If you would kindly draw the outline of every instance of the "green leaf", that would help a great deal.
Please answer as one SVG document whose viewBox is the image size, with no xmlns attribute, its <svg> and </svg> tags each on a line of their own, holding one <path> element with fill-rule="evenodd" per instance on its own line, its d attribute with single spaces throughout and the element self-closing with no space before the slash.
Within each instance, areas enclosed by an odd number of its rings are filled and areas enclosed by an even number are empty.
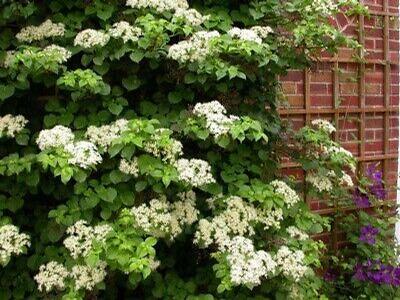
<svg viewBox="0 0 400 300">
<path fill-rule="evenodd" d="M 145 54 L 143 51 L 136 49 L 129 55 L 131 56 L 129 56 L 132 61 L 136 63 L 139 63 L 143 58 Z"/>
<path fill-rule="evenodd" d="M 7 199 L 6 202 L 7 207 L 10 211 L 15 212 L 21 208 L 22 208 L 24 203 L 24 199 L 23 199 L 19 197 L 14 197 Z"/>
<path fill-rule="evenodd" d="M 73 175 L 73 169 L 70 167 L 66 167 L 62 169 L 61 170 L 61 182 L 65 184 L 69 182 Z"/>
<path fill-rule="evenodd" d="M 28 145 L 29 139 L 29 135 L 27 134 L 18 134 L 15 139 L 17 143 L 17 144 L 23 146 Z"/>
<path fill-rule="evenodd" d="M 122 81 L 122 85 L 129 91 L 131 91 L 137 89 L 139 86 L 140 88 L 141 83 L 140 79 L 136 76 L 130 76 L 128 77 L 123 79 Z"/>
<path fill-rule="evenodd" d="M 117 196 L 117 191 L 113 188 L 106 188 L 103 186 L 99 186 L 95 189 L 100 198 L 105 201 L 108 202 L 112 203 Z"/>
<path fill-rule="evenodd" d="M 15 90 L 14 86 L 12 85 L 1 85 L 0 83 L 0 100 L 4 100 L 10 97 L 14 94 Z"/>
<path fill-rule="evenodd" d="M 173 104 L 181 102 L 182 98 L 181 92 L 179 91 L 173 91 L 168 94 L 168 98 L 169 102 Z"/>
<path fill-rule="evenodd" d="M 135 185 L 135 189 L 137 192 L 141 192 L 142 191 L 146 188 L 147 184 L 147 182 L 145 181 L 138 181 Z"/>
</svg>

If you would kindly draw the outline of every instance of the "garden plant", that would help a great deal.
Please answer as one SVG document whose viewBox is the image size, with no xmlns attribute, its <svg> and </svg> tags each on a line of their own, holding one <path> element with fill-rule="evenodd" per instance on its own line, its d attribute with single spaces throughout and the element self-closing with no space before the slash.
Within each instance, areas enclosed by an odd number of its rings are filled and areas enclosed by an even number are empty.
<svg viewBox="0 0 400 300">
<path fill-rule="evenodd" d="M 335 29 L 330 19 L 338 13 L 359 14 L 367 11 L 358 1 L 300 0 L 233 1 L 229 0 L 84 0 L 20 1 L 2 0 L 0 8 L 0 276 L 0 299 L 324 299 L 395 296 L 400 281 L 393 248 L 389 247 L 390 224 L 365 211 L 343 216 L 352 246 L 332 255 L 327 246 L 311 235 L 330 230 L 330 219 L 313 213 L 303 199 L 303 193 L 329 201 L 364 201 L 363 209 L 380 199 L 384 190 L 379 174 L 371 170 L 373 184 L 365 178 L 353 186 L 357 163 L 352 154 L 330 139 L 335 127 L 326 120 L 317 119 L 296 132 L 278 118 L 277 108 L 282 98 L 278 78 L 290 69 L 307 67 L 322 51 L 335 52 L 341 45 L 357 49 L 358 44 Z M 305 184 L 281 173 L 280 164 L 285 159 L 296 161 L 306 172 Z M 373 275 L 383 268 L 391 275 L 385 280 Z M 365 226 L 357 229 L 351 218 L 357 215 Z"/>
</svg>

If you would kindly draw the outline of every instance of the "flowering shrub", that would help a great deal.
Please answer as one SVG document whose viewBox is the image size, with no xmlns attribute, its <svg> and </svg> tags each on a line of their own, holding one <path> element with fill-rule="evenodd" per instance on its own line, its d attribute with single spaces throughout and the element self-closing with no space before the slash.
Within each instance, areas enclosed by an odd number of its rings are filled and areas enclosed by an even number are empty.
<svg viewBox="0 0 400 300">
<path fill-rule="evenodd" d="M 2 144 L 0 166 L 0 248 L 1 254 L 0 299 L 57 298 L 68 299 L 100 298 L 121 299 L 214 299 L 290 298 L 315 299 L 323 298 L 323 280 L 316 274 L 324 244 L 309 237 L 329 227 L 328 220 L 312 213 L 296 192 L 302 188 L 293 179 L 278 175 L 279 159 L 286 154 L 301 163 L 308 174 L 306 181 L 311 194 L 332 199 L 341 198 L 353 184 L 350 174 L 354 172 L 355 161 L 351 154 L 332 141 L 329 135 L 336 129 L 322 119 L 290 136 L 291 142 L 281 149 L 283 130 L 277 114 L 277 77 L 291 68 L 302 67 L 323 50 L 333 52 L 341 45 L 358 46 L 331 26 L 329 18 L 343 7 L 360 12 L 363 8 L 352 1 L 212 1 L 152 0 L 30 1 L 3 0 L 0 9 L 0 99 L 1 103 L 0 134 Z M 382 232 L 366 227 L 363 238 L 369 246 Z M 367 272 L 379 263 L 375 260 L 370 262 L 360 261 L 360 267 Z M 364 197 L 364 190 L 358 189 L 358 197 Z"/>
</svg>

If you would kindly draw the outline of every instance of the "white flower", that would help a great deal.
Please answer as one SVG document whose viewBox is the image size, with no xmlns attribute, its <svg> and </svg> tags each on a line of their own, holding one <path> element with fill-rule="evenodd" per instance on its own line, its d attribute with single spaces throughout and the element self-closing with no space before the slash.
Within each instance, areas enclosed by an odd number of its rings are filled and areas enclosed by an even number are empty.
<svg viewBox="0 0 400 300">
<path fill-rule="evenodd" d="M 340 178 L 340 182 L 341 184 L 346 186 L 349 187 L 353 187 L 354 185 L 353 181 L 351 177 L 351 176 L 344 172 L 342 172 L 342 177 Z"/>
<path fill-rule="evenodd" d="M 329 0 L 312 0 L 306 7 L 305 5 L 304 12 L 306 14 L 312 14 L 316 13 L 320 14 L 325 17 L 333 15 L 337 10 L 338 9 L 338 5 L 335 1 Z"/>
<path fill-rule="evenodd" d="M 76 165 L 84 169 L 94 166 L 102 162 L 102 158 L 98 151 L 96 146 L 92 143 L 87 141 L 80 141 L 73 144 L 66 145 L 65 149 L 72 157 L 68 161 L 71 165 Z"/>
<path fill-rule="evenodd" d="M 48 149 L 61 147 L 62 148 L 67 145 L 72 143 L 75 137 L 70 128 L 58 125 L 50 129 L 40 131 L 39 135 L 36 141 L 40 150 L 48 150 Z"/>
<path fill-rule="evenodd" d="M 264 228 L 265 230 L 269 228 L 274 227 L 278 229 L 280 228 L 280 223 L 283 219 L 283 212 L 281 208 L 276 208 L 278 209 L 273 209 L 269 211 L 265 212 L 264 211 L 265 217 L 261 219 L 263 224 L 264 224 Z"/>
<path fill-rule="evenodd" d="M 199 117 L 204 117 L 206 120 L 206 126 L 210 133 L 216 137 L 218 137 L 229 132 L 230 128 L 235 121 L 239 119 L 237 116 L 229 115 L 231 116 L 226 116 L 226 109 L 217 101 L 212 101 L 205 103 L 197 103 L 193 110 L 193 114 Z"/>
<path fill-rule="evenodd" d="M 111 29 L 109 29 L 109 35 L 114 38 L 122 38 L 125 44 L 129 41 L 136 42 L 143 33 L 141 28 L 132 26 L 128 22 L 124 21 L 123 21 L 118 22 L 113 24 Z"/>
<path fill-rule="evenodd" d="M 123 159 L 120 162 L 119 166 L 119 170 L 123 173 L 137 177 L 139 176 L 139 171 L 138 158 L 136 157 L 134 157 L 134 159 L 130 161 Z"/>
<path fill-rule="evenodd" d="M 184 19 L 188 25 L 195 26 L 200 26 L 203 22 L 210 18 L 208 17 L 210 16 L 204 16 L 200 14 L 197 10 L 193 9 L 187 9 L 177 8 L 174 14 L 174 17 Z"/>
<path fill-rule="evenodd" d="M 270 274 L 274 273 L 277 266 L 277 264 L 272 258 L 270 254 L 262 250 L 256 251 L 251 240 L 240 236 L 235 236 L 229 243 L 227 247 L 227 258 L 230 268 L 230 274 L 231 282 L 235 285 L 245 285 L 250 288 L 260 285 L 262 277 L 268 278 Z"/>
<path fill-rule="evenodd" d="M 91 48 L 97 46 L 101 46 L 101 47 L 105 46 L 108 42 L 110 38 L 111 37 L 107 34 L 97 30 L 91 29 L 85 29 L 77 34 L 74 40 L 74 45 L 76 46 L 80 46 L 83 48 Z"/>
<path fill-rule="evenodd" d="M 72 55 L 72 53 L 68 50 L 63 47 L 56 45 L 53 44 L 53 45 L 48 46 L 43 49 L 43 53 L 46 57 L 50 56 L 54 57 L 55 61 L 60 64 L 61 64 L 67 61 Z"/>
<path fill-rule="evenodd" d="M 302 241 L 307 240 L 309 237 L 309 235 L 304 232 L 296 227 L 294 226 L 289 226 L 286 230 L 290 237 L 297 240 Z"/>
<path fill-rule="evenodd" d="M 15 135 L 23 130 L 28 122 L 24 117 L 24 116 L 20 115 L 14 116 L 10 114 L 8 114 L 0 118 L 0 137 L 6 136 L 9 137 L 15 137 Z"/>
<path fill-rule="evenodd" d="M 220 213 L 219 215 L 215 216 L 209 221 L 205 219 L 200 220 L 195 236 L 194 243 L 198 244 L 202 247 L 207 247 L 213 243 L 214 243 L 221 249 L 225 249 L 232 236 L 239 235 L 243 236 L 246 235 L 253 235 L 254 233 L 253 225 L 260 220 L 260 212 L 252 205 L 244 201 L 239 197 L 235 196 L 231 196 L 224 200 L 227 206 L 225 210 Z"/>
<path fill-rule="evenodd" d="M 197 159 L 178 159 L 175 165 L 177 169 L 179 175 L 179 180 L 180 180 L 195 187 L 197 187 L 216 182 L 212 175 L 211 171 L 211 167 L 208 162 L 203 160 Z"/>
<path fill-rule="evenodd" d="M 281 209 L 264 211 L 255 207 L 251 204 L 246 202 L 241 198 L 237 196 L 230 196 L 223 200 L 227 207 L 219 214 L 213 217 L 210 221 L 206 219 L 200 219 L 197 230 L 195 233 L 194 243 L 199 245 L 201 247 L 205 248 L 215 243 L 220 251 L 224 250 L 233 236 L 251 236 L 255 233 L 253 227 L 258 224 L 263 224 L 265 229 L 272 227 L 279 228 L 280 222 L 283 218 L 283 213 Z M 213 199 L 213 206 L 215 207 L 214 202 L 218 201 Z"/>
<path fill-rule="evenodd" d="M 51 261 L 45 265 L 40 266 L 38 274 L 34 278 L 38 285 L 38 290 L 43 291 L 49 292 L 53 289 L 62 290 L 65 288 L 65 279 L 69 276 L 67 269 L 61 264 L 55 261 Z"/>
<path fill-rule="evenodd" d="M 74 281 L 75 286 L 76 290 L 84 289 L 90 291 L 98 284 L 104 280 L 106 276 L 106 266 L 107 266 L 105 262 L 99 261 L 96 266 L 92 267 L 85 265 L 76 265 L 72 267 L 71 273 L 71 277 Z"/>
<path fill-rule="evenodd" d="M 263 39 L 267 38 L 268 35 L 273 32 L 272 28 L 268 26 L 253 26 L 252 28 L 251 26 L 251 31 L 255 32 L 261 39 Z"/>
<path fill-rule="evenodd" d="M 304 276 L 308 269 L 308 267 L 304 265 L 304 261 L 305 257 L 304 253 L 300 250 L 292 251 L 286 246 L 281 246 L 278 251 L 275 257 L 275 260 L 280 270 L 284 276 L 292 278 L 296 282 L 300 280 Z"/>
<path fill-rule="evenodd" d="M 183 154 L 182 150 L 183 146 L 179 141 L 174 139 L 170 137 L 170 130 L 163 128 L 155 129 L 155 133 L 151 137 L 151 138 L 143 143 L 143 150 L 157 157 L 161 157 L 164 162 L 170 163 L 174 163 L 177 157 Z"/>
<path fill-rule="evenodd" d="M 107 225 L 98 225 L 94 227 L 87 225 L 87 222 L 83 220 L 79 220 L 73 225 L 67 228 L 67 233 L 69 236 L 63 241 L 64 245 L 68 250 L 73 258 L 76 259 L 80 257 L 84 257 L 91 251 L 92 247 L 92 242 L 95 240 L 104 244 L 107 234 L 112 231 L 111 226 Z"/>
<path fill-rule="evenodd" d="M 17 256 L 23 253 L 25 247 L 30 247 L 30 239 L 28 235 L 23 233 L 19 233 L 19 229 L 16 226 L 9 224 L 0 227 L 0 264 L 6 264 L 12 255 L 16 255 Z"/>
<path fill-rule="evenodd" d="M 14 63 L 15 59 L 15 55 L 16 51 L 14 50 L 10 50 L 8 51 L 7 51 L 4 59 L 2 63 L 2 66 L 4 66 L 4 68 L 10 68 Z"/>
<path fill-rule="evenodd" d="M 182 200 L 172 203 L 168 202 L 165 197 L 158 199 L 152 199 L 149 203 L 149 205 L 143 204 L 137 207 L 131 208 L 131 213 L 135 221 L 135 226 L 150 235 L 161 238 L 168 238 L 172 240 L 183 231 L 184 227 L 192 224 L 197 221 L 198 211 L 195 207 L 195 194 L 192 192 L 177 195 Z"/>
<path fill-rule="evenodd" d="M 241 29 L 237 27 L 233 27 L 228 31 L 228 35 L 232 37 L 232 38 L 236 38 L 245 41 L 249 41 L 254 42 L 258 44 L 262 44 L 262 40 L 256 32 L 251 29 Z"/>
<path fill-rule="evenodd" d="M 54 23 L 50 20 L 47 20 L 38 26 L 29 26 L 22 28 L 20 32 L 16 34 L 16 38 L 21 42 L 26 42 L 30 43 L 34 41 L 39 41 L 51 37 L 59 37 L 65 35 L 65 25 L 61 23 Z"/>
<path fill-rule="evenodd" d="M 334 172 L 330 171 L 326 176 L 322 176 L 317 173 L 313 172 L 308 173 L 306 177 L 306 181 L 308 182 L 320 192 L 328 192 L 332 190 L 333 186 L 332 182 L 331 181 L 331 177 L 335 176 Z"/>
<path fill-rule="evenodd" d="M 185 9 L 189 8 L 188 2 L 185 0 L 127 0 L 126 5 L 137 9 L 154 9 L 158 12 L 160 13 L 168 11 L 172 11 L 178 9 Z"/>
<path fill-rule="evenodd" d="M 324 131 L 329 134 L 330 134 L 336 131 L 336 129 L 329 121 L 321 119 L 316 119 L 312 121 L 311 124 L 319 129 Z"/>
<path fill-rule="evenodd" d="M 324 146 L 323 149 L 324 153 L 331 156 L 339 154 L 344 155 L 350 158 L 353 158 L 353 154 L 349 151 L 340 146 L 337 146 L 333 145 L 328 147 Z"/>
<path fill-rule="evenodd" d="M 279 180 L 275 180 L 270 183 L 270 185 L 274 188 L 274 192 L 279 195 L 283 198 L 285 203 L 289 208 L 300 201 L 300 199 L 296 192 L 291 188 L 284 182 Z"/>
<path fill-rule="evenodd" d="M 208 31 L 200 31 L 193 34 L 193 36 L 189 39 L 170 46 L 167 57 L 168 57 L 181 63 L 194 62 L 198 62 L 202 61 L 212 54 L 212 50 L 209 44 L 210 40 L 220 36 L 220 34 L 216 31 L 206 32 Z"/>
<path fill-rule="evenodd" d="M 93 126 L 89 126 L 85 134 L 86 138 L 91 142 L 102 148 L 106 151 L 113 141 L 119 138 L 124 131 L 128 130 L 128 121 L 124 119 L 120 119 L 108 125 L 104 125 L 99 127 Z"/>
</svg>

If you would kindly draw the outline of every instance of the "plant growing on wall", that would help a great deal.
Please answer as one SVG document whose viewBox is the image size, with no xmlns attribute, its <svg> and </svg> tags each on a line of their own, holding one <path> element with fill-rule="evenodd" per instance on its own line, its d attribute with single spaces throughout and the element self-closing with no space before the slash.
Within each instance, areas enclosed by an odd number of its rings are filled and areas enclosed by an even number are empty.
<svg viewBox="0 0 400 300">
<path fill-rule="evenodd" d="M 352 1 L 334 3 L 330 1 L 209 1 L 129 0 L 125 2 L 112 0 L 34 2 L 4 0 L 0 12 L 1 109 L 0 216 L 0 294 L 2 299 L 50 298 L 77 299 L 91 298 L 193 299 L 274 297 L 278 299 L 297 298 L 311 299 L 321 297 L 322 280 L 316 273 L 324 244 L 309 237 L 328 227 L 328 220 L 312 213 L 296 191 L 301 188 L 290 178 L 279 176 L 278 167 L 283 154 L 300 162 L 308 172 L 307 185 L 315 195 L 338 195 L 351 185 L 355 162 L 351 155 L 330 139 L 332 125 L 322 120 L 316 121 L 291 138 L 292 144 L 282 148 L 283 129 L 277 114 L 277 77 L 291 68 L 306 66 L 312 57 L 324 50 L 333 52 L 341 45 L 358 46 L 330 25 L 329 18 L 345 6 L 350 13 L 364 9 Z"/>
</svg>

